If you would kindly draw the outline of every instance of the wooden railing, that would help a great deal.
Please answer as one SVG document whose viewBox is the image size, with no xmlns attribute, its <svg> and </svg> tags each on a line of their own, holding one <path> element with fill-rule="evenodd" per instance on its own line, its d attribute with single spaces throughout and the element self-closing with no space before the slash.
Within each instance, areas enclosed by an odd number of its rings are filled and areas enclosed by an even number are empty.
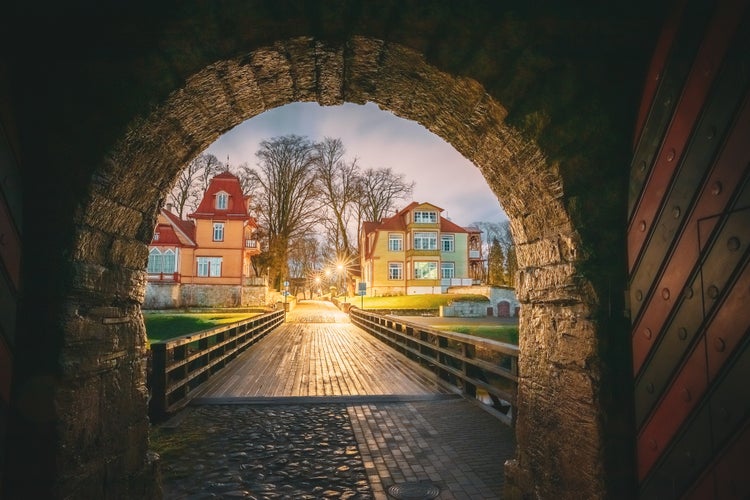
<svg viewBox="0 0 750 500">
<path fill-rule="evenodd" d="M 281 309 L 238 322 L 151 344 L 151 364 L 149 372 L 149 387 L 150 395 L 149 410 L 150 418 L 154 421 L 159 421 L 182 408 L 192 399 L 191 392 L 244 350 L 285 321 L 285 311 Z"/>
<path fill-rule="evenodd" d="M 438 330 L 427 326 L 365 311 L 352 306 L 349 310 L 351 321 L 433 374 L 444 384 L 463 395 L 481 401 L 487 409 L 508 425 L 513 425 L 516 409 L 516 400 L 518 376 L 518 346 L 464 334 Z"/>
</svg>

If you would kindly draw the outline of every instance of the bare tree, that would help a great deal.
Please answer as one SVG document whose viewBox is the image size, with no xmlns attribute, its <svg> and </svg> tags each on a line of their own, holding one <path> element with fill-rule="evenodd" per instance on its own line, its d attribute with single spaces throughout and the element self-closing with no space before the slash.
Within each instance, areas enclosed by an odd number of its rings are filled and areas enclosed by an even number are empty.
<svg viewBox="0 0 750 500">
<path fill-rule="evenodd" d="M 360 221 L 371 221 L 376 222 L 389 215 L 395 211 L 396 201 L 406 199 L 412 194 L 415 182 L 406 182 L 404 174 L 395 174 L 391 168 L 381 168 L 379 169 L 367 169 L 361 176 L 359 188 L 359 199 L 358 208 Z"/>
<path fill-rule="evenodd" d="M 311 280 L 322 266 L 322 258 L 320 242 L 313 236 L 304 236 L 290 243 L 289 258 L 289 276 L 293 279 L 292 283 L 303 287 L 302 293 L 306 287 L 309 293 L 312 285 Z M 300 290 L 295 287 L 292 293 L 297 294 Z"/>
<path fill-rule="evenodd" d="M 315 156 L 320 193 L 320 199 L 325 208 L 325 215 L 322 220 L 329 244 L 333 249 L 336 255 L 351 255 L 354 251 L 349 233 L 355 213 L 355 205 L 360 195 L 358 189 L 360 184 L 359 169 L 355 159 L 349 162 L 344 159 L 345 150 L 341 139 L 326 137 L 323 141 L 315 145 Z"/>
<path fill-rule="evenodd" d="M 313 145 L 307 138 L 294 135 L 287 135 L 262 141 L 256 154 L 259 169 L 248 172 L 248 182 L 253 192 L 253 201 L 260 225 L 267 235 L 270 266 L 270 282 L 279 290 L 282 278 L 288 277 L 288 258 L 290 242 L 309 231 L 317 222 L 320 209 L 313 158 Z"/>
<path fill-rule="evenodd" d="M 472 225 L 482 230 L 483 242 L 483 254 L 488 255 L 488 280 L 492 284 L 505 284 L 513 286 L 515 274 L 518 268 L 516 257 L 515 244 L 510 229 L 510 224 L 508 220 L 500 222 L 474 222 Z M 490 276 L 495 272 L 493 280 L 497 281 L 497 270 L 490 269 L 489 266 L 493 265 L 490 261 L 494 251 L 496 254 L 498 250 L 493 248 L 496 244 L 500 247 L 500 251 L 503 256 L 504 278 L 504 283 L 492 283 Z"/>
<path fill-rule="evenodd" d="M 184 218 L 188 213 L 196 210 L 211 178 L 222 170 L 225 166 L 212 154 L 206 153 L 202 153 L 195 158 L 183 169 L 169 193 L 167 197 L 167 203 L 172 205 L 176 213 L 180 218 Z"/>
</svg>

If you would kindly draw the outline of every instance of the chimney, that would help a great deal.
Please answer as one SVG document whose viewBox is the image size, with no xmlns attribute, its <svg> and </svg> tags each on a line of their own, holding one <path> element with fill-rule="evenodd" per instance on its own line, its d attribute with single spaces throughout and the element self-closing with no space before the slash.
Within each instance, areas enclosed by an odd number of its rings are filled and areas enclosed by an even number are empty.
<svg viewBox="0 0 750 500">
<path fill-rule="evenodd" d="M 170 212 L 171 213 L 173 213 L 173 204 L 171 203 L 167 203 L 165 206 L 166 210 Z"/>
</svg>

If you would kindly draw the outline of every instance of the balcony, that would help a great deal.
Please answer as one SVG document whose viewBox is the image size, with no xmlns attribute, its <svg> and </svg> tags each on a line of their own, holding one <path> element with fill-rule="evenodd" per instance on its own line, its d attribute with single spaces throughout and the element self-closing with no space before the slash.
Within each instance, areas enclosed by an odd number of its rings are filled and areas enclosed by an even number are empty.
<svg viewBox="0 0 750 500">
<path fill-rule="evenodd" d="M 481 257 L 481 252 L 478 250 L 469 250 L 469 259 L 480 259 Z"/>
<path fill-rule="evenodd" d="M 180 273 L 175 272 L 173 273 L 158 273 L 148 274 L 148 282 L 159 283 L 180 283 Z"/>
<path fill-rule="evenodd" d="M 470 278 L 441 278 L 441 287 L 462 286 L 471 286 L 475 281 Z"/>
<path fill-rule="evenodd" d="M 255 249 L 259 248 L 259 242 L 256 240 L 250 239 L 246 239 L 245 242 L 245 248 L 251 248 Z"/>
<path fill-rule="evenodd" d="M 267 277 L 243 277 L 243 286 L 267 286 Z"/>
</svg>

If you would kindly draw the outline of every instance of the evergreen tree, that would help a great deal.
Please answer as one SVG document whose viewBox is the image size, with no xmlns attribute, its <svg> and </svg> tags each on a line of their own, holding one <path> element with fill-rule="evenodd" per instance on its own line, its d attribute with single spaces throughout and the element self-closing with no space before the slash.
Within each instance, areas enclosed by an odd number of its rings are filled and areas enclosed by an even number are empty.
<svg viewBox="0 0 750 500">
<path fill-rule="evenodd" d="M 505 256 L 501 244 L 497 238 L 493 238 L 488 257 L 488 284 L 494 286 L 507 284 L 506 280 L 505 265 Z"/>
</svg>

